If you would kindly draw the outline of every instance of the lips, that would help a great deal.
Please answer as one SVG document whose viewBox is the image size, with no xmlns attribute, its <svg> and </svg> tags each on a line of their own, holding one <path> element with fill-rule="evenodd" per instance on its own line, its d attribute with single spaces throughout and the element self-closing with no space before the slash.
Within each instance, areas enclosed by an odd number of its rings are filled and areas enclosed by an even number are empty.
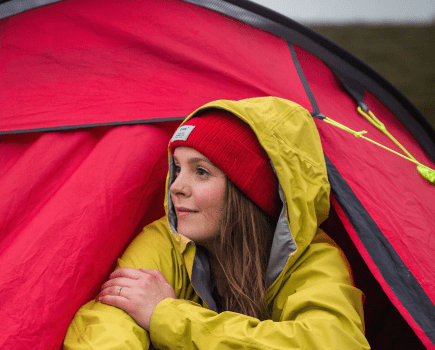
<svg viewBox="0 0 435 350">
<path fill-rule="evenodd" d="M 176 213 L 178 218 L 183 217 L 185 217 L 191 214 L 197 213 L 199 211 L 181 207 L 176 207 Z"/>
</svg>

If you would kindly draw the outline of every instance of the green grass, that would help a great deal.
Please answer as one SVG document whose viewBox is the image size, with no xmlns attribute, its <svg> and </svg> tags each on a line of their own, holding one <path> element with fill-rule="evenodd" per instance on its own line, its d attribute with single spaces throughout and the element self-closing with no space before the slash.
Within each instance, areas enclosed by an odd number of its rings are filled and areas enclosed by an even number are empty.
<svg viewBox="0 0 435 350">
<path fill-rule="evenodd" d="M 435 23 L 429 25 L 419 26 L 410 26 L 406 25 L 396 26 L 383 25 L 377 26 L 360 25 L 326 26 L 308 25 L 308 26 L 341 46 L 362 60 L 383 76 L 404 94 L 425 116 L 435 128 Z"/>
</svg>

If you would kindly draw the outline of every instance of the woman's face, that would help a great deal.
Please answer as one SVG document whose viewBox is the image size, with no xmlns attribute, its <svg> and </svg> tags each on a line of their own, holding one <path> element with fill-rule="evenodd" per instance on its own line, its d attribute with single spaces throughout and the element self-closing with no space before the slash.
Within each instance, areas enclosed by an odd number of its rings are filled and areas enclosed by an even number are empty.
<svg viewBox="0 0 435 350">
<path fill-rule="evenodd" d="M 198 244 L 203 245 L 208 242 L 218 234 L 225 196 L 226 181 L 226 177 L 224 173 L 210 162 L 204 155 L 193 149 L 185 147 L 177 147 L 174 152 L 175 171 L 176 177 L 170 188 L 171 197 L 175 208 L 178 224 L 177 228 L 178 232 Z"/>
</svg>

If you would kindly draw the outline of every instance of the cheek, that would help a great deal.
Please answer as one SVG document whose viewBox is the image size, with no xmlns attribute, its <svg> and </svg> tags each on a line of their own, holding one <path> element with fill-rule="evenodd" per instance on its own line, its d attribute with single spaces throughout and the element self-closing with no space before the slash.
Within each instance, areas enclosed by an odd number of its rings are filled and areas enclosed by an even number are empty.
<svg viewBox="0 0 435 350">
<path fill-rule="evenodd" d="M 197 198 L 196 201 L 198 205 L 205 211 L 212 215 L 216 218 L 219 218 L 222 212 L 224 204 L 225 192 L 225 185 L 218 184 L 220 186 L 214 186 L 210 188 L 207 188 L 197 194 Z"/>
</svg>

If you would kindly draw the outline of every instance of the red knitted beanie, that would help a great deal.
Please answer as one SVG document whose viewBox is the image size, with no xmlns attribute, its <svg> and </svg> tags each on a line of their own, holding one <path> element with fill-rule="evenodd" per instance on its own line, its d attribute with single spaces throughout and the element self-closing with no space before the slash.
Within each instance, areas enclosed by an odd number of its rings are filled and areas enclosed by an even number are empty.
<svg viewBox="0 0 435 350">
<path fill-rule="evenodd" d="M 172 156 L 176 147 L 188 147 L 196 150 L 205 156 L 216 166 L 248 197 L 272 218 L 277 218 L 281 208 L 281 203 L 278 192 L 278 179 L 272 168 L 267 154 L 260 144 L 255 134 L 247 124 L 227 111 L 214 109 L 206 112 L 198 117 L 194 117 L 178 128 L 171 140 L 169 147 Z"/>
</svg>

